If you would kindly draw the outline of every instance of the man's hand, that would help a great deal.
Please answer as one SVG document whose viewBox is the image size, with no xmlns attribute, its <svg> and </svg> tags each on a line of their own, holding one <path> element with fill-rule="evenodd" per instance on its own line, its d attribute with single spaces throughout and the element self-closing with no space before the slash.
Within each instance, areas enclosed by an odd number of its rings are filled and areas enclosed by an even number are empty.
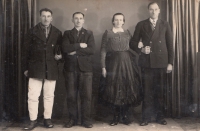
<svg viewBox="0 0 200 131">
<path fill-rule="evenodd" d="M 87 44 L 85 43 L 80 43 L 80 47 L 82 48 L 86 48 L 87 46 Z"/>
<path fill-rule="evenodd" d="M 105 68 L 102 68 L 102 74 L 104 78 L 106 78 L 107 72 Z"/>
<path fill-rule="evenodd" d="M 138 48 L 143 48 L 144 46 L 143 42 L 140 41 L 138 44 Z"/>
<path fill-rule="evenodd" d="M 148 46 L 144 46 L 146 47 L 142 48 L 141 52 L 145 54 L 150 54 L 150 50 L 151 52 L 150 48 L 152 47 Z"/>
<path fill-rule="evenodd" d="M 75 51 L 68 53 L 68 55 L 75 55 L 76 53 L 76 51 Z"/>
<path fill-rule="evenodd" d="M 173 68 L 172 64 L 168 64 L 167 68 L 167 72 L 165 73 L 171 73 Z"/>
<path fill-rule="evenodd" d="M 28 70 L 27 69 L 24 73 L 24 74 L 27 78 L 28 74 Z"/>
<path fill-rule="evenodd" d="M 62 57 L 62 55 L 57 55 L 56 53 L 55 58 L 56 60 L 60 60 Z"/>
</svg>

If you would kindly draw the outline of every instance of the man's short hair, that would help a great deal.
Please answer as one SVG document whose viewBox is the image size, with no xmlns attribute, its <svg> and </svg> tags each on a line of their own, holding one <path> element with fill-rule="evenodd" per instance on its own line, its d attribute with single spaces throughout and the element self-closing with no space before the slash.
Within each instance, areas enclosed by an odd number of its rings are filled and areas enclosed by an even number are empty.
<svg viewBox="0 0 200 131">
<path fill-rule="evenodd" d="M 53 12 L 49 9 L 48 8 L 44 8 L 40 10 L 40 17 L 43 11 L 50 12 L 52 16 Z"/>
<path fill-rule="evenodd" d="M 157 4 L 159 8 L 160 8 L 159 4 L 156 2 L 150 2 L 148 5 L 148 10 L 150 6 L 154 4 Z"/>
<path fill-rule="evenodd" d="M 78 14 L 82 14 L 84 18 L 84 14 L 81 12 L 75 12 L 72 16 L 73 19 L 75 15 Z"/>
</svg>

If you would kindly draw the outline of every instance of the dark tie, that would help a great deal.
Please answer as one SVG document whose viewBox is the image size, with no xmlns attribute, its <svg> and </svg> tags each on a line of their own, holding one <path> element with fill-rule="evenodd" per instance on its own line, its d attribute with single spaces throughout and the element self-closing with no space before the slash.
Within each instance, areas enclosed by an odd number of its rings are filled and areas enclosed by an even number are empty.
<svg viewBox="0 0 200 131">
<path fill-rule="evenodd" d="M 152 23 L 152 30 L 155 30 L 156 25 L 156 21 L 153 20 L 151 23 Z"/>
<path fill-rule="evenodd" d="M 46 26 L 45 28 L 45 33 L 46 39 L 48 36 L 48 31 Z"/>
<path fill-rule="evenodd" d="M 79 37 L 80 30 L 79 32 L 78 30 L 77 36 Z"/>
</svg>

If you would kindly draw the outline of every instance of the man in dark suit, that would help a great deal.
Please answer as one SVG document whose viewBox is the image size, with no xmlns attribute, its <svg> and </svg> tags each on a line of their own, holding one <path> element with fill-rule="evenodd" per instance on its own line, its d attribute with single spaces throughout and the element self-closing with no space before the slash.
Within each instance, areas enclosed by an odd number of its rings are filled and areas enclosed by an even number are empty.
<svg viewBox="0 0 200 131">
<path fill-rule="evenodd" d="M 148 5 L 150 17 L 146 20 L 139 22 L 136 27 L 135 31 L 130 43 L 130 48 L 137 52 L 139 54 L 139 58 L 138 63 L 141 68 L 142 76 L 142 81 L 144 97 L 142 108 L 142 123 L 139 125 L 143 126 L 147 125 L 151 120 L 151 116 L 156 115 L 156 121 L 161 124 L 166 125 L 167 123 L 164 118 L 163 111 L 163 96 L 161 96 L 163 76 L 172 71 L 173 63 L 173 44 L 171 28 L 170 29 L 169 23 L 158 18 L 160 11 L 158 4 L 159 3 L 153 2 Z"/>
<path fill-rule="evenodd" d="M 44 126 L 48 128 L 52 128 L 53 126 L 51 119 L 53 105 L 54 99 L 54 93 L 56 82 L 58 78 L 58 69 L 57 60 L 61 59 L 63 55 L 58 55 L 57 52 L 61 45 L 62 39 L 62 33 L 55 26 L 51 25 L 52 17 L 52 10 L 45 8 L 40 10 L 40 18 L 41 22 L 36 25 L 35 27 L 31 28 L 27 34 L 25 42 L 22 48 L 22 67 L 25 75 L 29 77 L 28 88 L 28 107 L 30 119 L 30 123 L 23 129 L 27 130 L 31 130 L 37 126 L 38 105 L 39 101 L 38 100 L 43 87 L 44 114 Z"/>
<path fill-rule="evenodd" d="M 92 89 L 92 75 L 93 77 L 92 68 L 92 57 L 94 53 L 94 48 L 95 44 L 93 35 L 92 31 L 87 30 L 83 28 L 84 18 L 84 14 L 80 12 L 75 12 L 72 17 L 72 21 L 74 24 L 74 29 L 65 31 L 63 37 L 62 48 L 64 55 L 65 64 L 64 65 L 64 70 L 66 82 L 67 94 L 67 104 L 69 112 L 70 118 L 70 120 L 65 125 L 66 128 L 69 128 L 77 124 L 78 115 L 77 101 L 77 97 L 79 91 L 81 103 L 81 118 L 82 126 L 86 127 L 87 128 L 92 128 L 92 126 L 90 118 L 91 111 Z"/>
</svg>

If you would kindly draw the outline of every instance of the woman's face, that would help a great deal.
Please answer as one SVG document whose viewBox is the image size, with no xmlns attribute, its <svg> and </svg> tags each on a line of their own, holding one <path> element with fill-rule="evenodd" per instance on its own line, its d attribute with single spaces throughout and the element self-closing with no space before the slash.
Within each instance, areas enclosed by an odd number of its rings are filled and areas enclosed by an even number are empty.
<svg viewBox="0 0 200 131">
<path fill-rule="evenodd" d="M 122 27 L 124 23 L 123 19 L 123 15 L 116 15 L 114 18 L 113 25 L 114 23 L 114 27 L 119 28 L 121 28 Z"/>
</svg>

